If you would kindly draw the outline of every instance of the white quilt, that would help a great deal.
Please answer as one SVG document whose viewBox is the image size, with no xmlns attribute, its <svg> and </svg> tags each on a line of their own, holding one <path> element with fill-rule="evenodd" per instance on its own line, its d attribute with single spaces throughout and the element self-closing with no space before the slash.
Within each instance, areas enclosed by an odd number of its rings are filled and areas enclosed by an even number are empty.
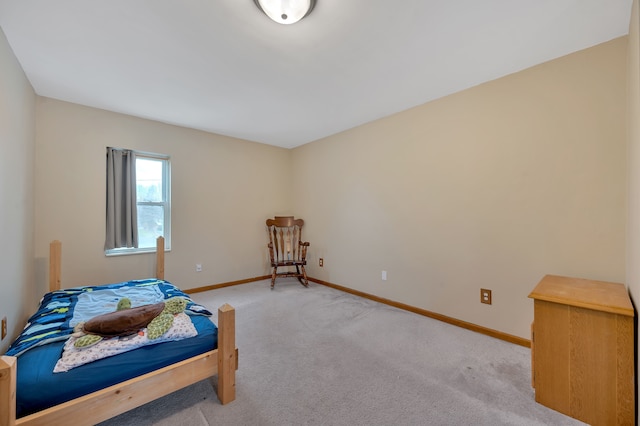
<svg viewBox="0 0 640 426">
<path fill-rule="evenodd" d="M 147 336 L 147 329 L 145 328 L 136 334 L 130 336 L 105 339 L 92 346 L 83 348 L 76 348 L 74 345 L 76 338 L 72 336 L 65 343 L 62 355 L 56 364 L 53 371 L 54 373 L 65 372 L 84 364 L 132 350 L 143 346 L 156 344 L 163 342 L 183 339 L 196 336 L 197 332 L 189 316 L 184 313 L 179 313 L 174 316 L 174 320 L 172 326 L 165 334 L 158 338 L 150 341 Z"/>
</svg>

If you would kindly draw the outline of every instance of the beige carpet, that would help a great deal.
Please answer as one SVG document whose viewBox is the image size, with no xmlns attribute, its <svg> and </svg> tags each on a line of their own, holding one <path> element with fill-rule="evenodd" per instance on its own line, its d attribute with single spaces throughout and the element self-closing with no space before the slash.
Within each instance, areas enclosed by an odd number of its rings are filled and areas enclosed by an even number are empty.
<svg viewBox="0 0 640 426">
<path fill-rule="evenodd" d="M 223 407 L 214 394 L 215 381 L 206 380 L 103 423 L 102 425 L 444 425 L 574 425 L 582 423 L 535 403 L 530 381 L 530 351 L 525 348 L 316 284 L 306 289 L 293 280 L 281 280 L 271 292 L 268 281 L 240 285 L 193 295 L 195 300 L 214 310 L 225 302 L 236 307 L 237 343 L 240 353 L 236 401 Z"/>
</svg>

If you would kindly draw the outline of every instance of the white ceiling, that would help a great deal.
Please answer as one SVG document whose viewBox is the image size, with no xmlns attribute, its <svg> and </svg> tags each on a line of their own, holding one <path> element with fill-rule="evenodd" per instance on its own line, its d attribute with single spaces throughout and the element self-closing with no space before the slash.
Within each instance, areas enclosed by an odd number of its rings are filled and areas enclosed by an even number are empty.
<svg viewBox="0 0 640 426">
<path fill-rule="evenodd" d="M 272 22 L 249 0 L 0 0 L 0 27 L 38 95 L 277 146 L 295 147 L 473 86 L 629 33 L 631 0 L 318 0 L 313 13 L 295 25 L 282 25 Z"/>
</svg>

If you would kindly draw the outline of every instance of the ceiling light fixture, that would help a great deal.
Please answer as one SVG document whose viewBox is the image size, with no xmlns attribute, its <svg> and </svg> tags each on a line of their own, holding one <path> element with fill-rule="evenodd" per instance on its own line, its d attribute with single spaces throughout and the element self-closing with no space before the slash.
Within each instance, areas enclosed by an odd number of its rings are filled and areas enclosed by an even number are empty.
<svg viewBox="0 0 640 426">
<path fill-rule="evenodd" d="M 292 24 L 298 22 L 312 11 L 315 5 L 315 0 L 254 0 L 255 4 L 270 18 L 274 21 L 281 24 Z"/>
</svg>

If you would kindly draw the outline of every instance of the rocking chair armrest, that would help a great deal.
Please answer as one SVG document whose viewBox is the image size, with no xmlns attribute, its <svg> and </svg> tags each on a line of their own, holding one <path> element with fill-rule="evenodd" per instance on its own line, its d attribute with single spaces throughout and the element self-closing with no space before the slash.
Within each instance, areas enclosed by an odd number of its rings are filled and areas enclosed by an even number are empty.
<svg viewBox="0 0 640 426">
<path fill-rule="evenodd" d="M 309 242 L 305 242 L 299 241 L 300 251 L 300 260 L 303 260 L 301 261 L 306 262 L 307 249 L 310 245 L 310 243 Z"/>
</svg>

